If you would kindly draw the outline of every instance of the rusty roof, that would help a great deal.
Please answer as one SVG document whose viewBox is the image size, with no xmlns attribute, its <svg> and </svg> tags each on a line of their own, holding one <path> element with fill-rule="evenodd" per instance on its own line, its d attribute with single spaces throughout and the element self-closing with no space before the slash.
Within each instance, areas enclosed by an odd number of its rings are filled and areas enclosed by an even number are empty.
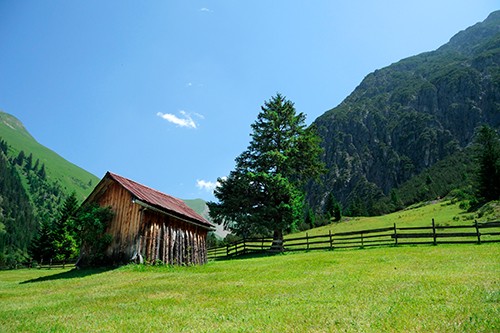
<svg viewBox="0 0 500 333">
<path fill-rule="evenodd" d="M 195 223 L 208 228 L 214 228 L 214 225 L 201 216 L 192 209 L 182 200 L 166 194 L 141 184 L 121 176 L 108 171 L 104 178 L 109 177 L 111 178 L 120 184 L 136 198 L 141 201 L 158 209 L 184 218 L 191 222 Z"/>
</svg>

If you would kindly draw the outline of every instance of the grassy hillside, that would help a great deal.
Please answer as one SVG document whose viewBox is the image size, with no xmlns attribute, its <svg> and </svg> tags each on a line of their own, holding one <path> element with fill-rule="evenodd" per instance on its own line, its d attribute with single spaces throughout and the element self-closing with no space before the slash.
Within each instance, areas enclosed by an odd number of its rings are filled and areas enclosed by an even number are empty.
<svg viewBox="0 0 500 333">
<path fill-rule="evenodd" d="M 499 305 L 500 299 L 500 244 L 483 245 L 433 246 L 377 248 L 365 250 L 302 253 L 214 262 L 198 267 L 167 267 L 127 266 L 112 270 L 17 270 L 0 272 L 0 326 L 3 332 L 96 332 L 153 332 L 418 332 L 498 332 L 500 325 Z"/>
<path fill-rule="evenodd" d="M 341 222 L 336 223 L 312 229 L 302 232 L 288 235 L 287 237 L 299 237 L 305 235 L 306 231 L 309 235 L 317 235 L 328 234 L 329 230 L 335 233 L 347 232 L 351 231 L 389 227 L 396 223 L 398 227 L 430 226 L 434 218 L 436 225 L 460 225 L 467 224 L 466 220 L 471 223 L 476 219 L 481 222 L 491 221 L 500 219 L 500 211 L 491 209 L 488 214 L 483 214 L 480 219 L 477 213 L 468 213 L 460 208 L 460 203 L 448 200 L 440 200 L 411 206 L 406 209 L 386 215 L 370 217 L 344 217 Z"/>
<path fill-rule="evenodd" d="M 11 115 L 0 111 L 0 138 L 4 139 L 11 146 L 9 155 L 15 157 L 22 150 L 28 155 L 32 152 L 34 160 L 39 159 L 40 163 L 44 163 L 46 168 L 47 177 L 49 181 L 55 181 L 59 182 L 65 192 L 68 194 L 75 191 L 79 200 L 83 200 L 90 192 L 99 180 L 96 176 L 88 172 L 66 160 L 51 150 L 37 142 L 29 133 L 18 119 Z"/>
</svg>

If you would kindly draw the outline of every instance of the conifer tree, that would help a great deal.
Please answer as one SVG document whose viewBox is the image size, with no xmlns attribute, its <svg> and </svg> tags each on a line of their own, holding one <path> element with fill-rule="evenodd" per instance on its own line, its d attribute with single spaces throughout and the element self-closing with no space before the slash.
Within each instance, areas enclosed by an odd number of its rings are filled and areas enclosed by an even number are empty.
<svg viewBox="0 0 500 333">
<path fill-rule="evenodd" d="M 53 226 L 54 232 L 53 246 L 58 260 L 66 261 L 72 257 L 76 257 L 77 250 L 74 227 L 74 221 L 77 215 L 77 211 L 79 207 L 75 192 L 74 192 L 68 197 L 67 197 L 60 211 L 60 217 L 55 222 Z"/>
<path fill-rule="evenodd" d="M 42 165 L 39 170 L 38 172 L 38 176 L 43 180 L 47 179 L 46 178 L 45 164 L 42 164 Z"/>
<path fill-rule="evenodd" d="M 476 149 L 476 158 L 478 166 L 477 179 L 478 177 L 478 195 L 481 201 L 487 201 L 496 200 L 500 199 L 500 138 L 497 132 L 493 129 L 487 126 L 482 126 L 479 130 L 475 141 Z"/>
<path fill-rule="evenodd" d="M 218 223 L 224 225 L 239 236 L 266 235 L 273 234 L 273 248 L 282 251 L 283 232 L 289 231 L 299 225 L 304 216 L 304 197 L 302 189 L 305 182 L 320 175 L 325 169 L 319 158 L 321 151 L 317 134 L 314 127 L 305 127 L 305 114 L 296 112 L 294 104 L 278 93 L 263 105 L 252 128 L 251 141 L 247 149 L 236 160 L 236 167 L 226 179 L 217 179 L 221 185 L 214 192 L 219 202 L 208 202 L 211 217 Z"/>
<path fill-rule="evenodd" d="M 31 170 L 32 169 L 33 157 L 32 153 L 31 152 L 25 160 L 25 164 L 24 168 L 27 172 Z"/>
<path fill-rule="evenodd" d="M 337 200 L 332 192 L 330 192 L 326 200 L 324 209 L 328 219 L 332 219 L 336 222 L 340 221 L 342 216 L 342 212 L 340 204 Z"/>
</svg>

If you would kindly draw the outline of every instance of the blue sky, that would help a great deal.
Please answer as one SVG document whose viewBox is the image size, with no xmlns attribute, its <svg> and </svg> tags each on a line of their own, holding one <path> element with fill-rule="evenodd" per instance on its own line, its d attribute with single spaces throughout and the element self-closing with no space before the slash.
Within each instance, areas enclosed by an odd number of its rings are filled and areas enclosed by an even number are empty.
<svg viewBox="0 0 500 333">
<path fill-rule="evenodd" d="M 217 178 L 227 175 L 234 167 L 234 159 L 248 146 L 251 127 L 264 101 L 279 92 L 295 103 L 296 109 L 306 114 L 308 124 L 346 98 L 368 73 L 406 57 L 433 50 L 445 43 L 457 32 L 485 19 L 490 12 L 500 9 L 498 1 L 423 0 L 417 1 L 370 1 L 366 0 L 326 1 L 259 0 L 251 1 L 14 1 L 0 0 L 0 109 L 19 118 L 38 141 L 77 165 L 100 177 L 109 170 L 180 198 L 214 200 L 211 189 Z"/>
</svg>

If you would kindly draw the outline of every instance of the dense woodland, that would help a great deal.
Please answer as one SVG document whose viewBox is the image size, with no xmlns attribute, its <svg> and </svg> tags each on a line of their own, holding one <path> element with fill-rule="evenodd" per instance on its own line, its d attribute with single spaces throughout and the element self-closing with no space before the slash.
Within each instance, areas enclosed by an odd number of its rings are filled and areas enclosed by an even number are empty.
<svg viewBox="0 0 500 333">
<path fill-rule="evenodd" d="M 41 226 L 51 224 L 58 214 L 61 206 L 67 196 L 58 183 L 49 181 L 46 176 L 45 165 L 37 159 L 33 161 L 32 153 L 27 153 L 21 150 L 17 156 L 9 156 L 9 143 L 0 138 L 0 204 L 0 267 L 9 266 L 14 266 L 18 263 L 27 261 L 30 257 L 30 247 L 37 236 Z"/>
</svg>

